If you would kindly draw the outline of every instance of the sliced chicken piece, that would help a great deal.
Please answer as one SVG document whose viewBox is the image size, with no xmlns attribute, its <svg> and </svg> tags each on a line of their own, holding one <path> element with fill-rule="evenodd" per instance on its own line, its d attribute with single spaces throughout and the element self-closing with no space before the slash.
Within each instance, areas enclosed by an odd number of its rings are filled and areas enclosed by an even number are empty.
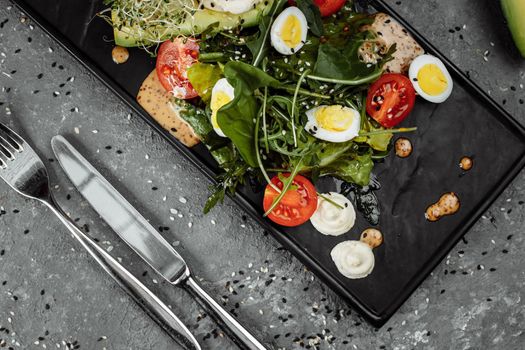
<svg viewBox="0 0 525 350">
<path fill-rule="evenodd" d="M 387 52 L 392 45 L 396 43 L 396 50 L 391 61 L 384 65 L 384 71 L 396 73 L 407 73 L 411 62 L 417 57 L 424 53 L 423 49 L 407 31 L 406 29 L 390 16 L 384 13 L 378 13 L 374 15 L 374 22 L 370 25 L 362 26 L 361 31 L 369 30 L 376 33 L 378 37 L 376 45 L 370 45 L 361 48 L 360 53 L 365 62 L 370 62 L 378 51 L 382 53 Z"/>
</svg>

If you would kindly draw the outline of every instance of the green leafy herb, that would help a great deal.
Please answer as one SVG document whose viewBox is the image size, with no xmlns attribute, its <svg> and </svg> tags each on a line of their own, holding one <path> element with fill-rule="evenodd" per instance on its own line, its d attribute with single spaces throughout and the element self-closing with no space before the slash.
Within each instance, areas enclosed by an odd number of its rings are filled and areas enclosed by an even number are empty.
<svg viewBox="0 0 525 350">
<path fill-rule="evenodd" d="M 320 168 L 320 176 L 332 176 L 348 182 L 354 183 L 360 186 L 364 186 L 368 185 L 370 179 L 370 175 L 373 167 L 373 163 L 370 152 L 363 155 L 355 155 L 352 157 L 341 158 L 325 167 Z"/>
<path fill-rule="evenodd" d="M 224 167 L 233 162 L 236 157 L 234 148 L 230 141 L 217 135 L 212 126 L 209 117 L 205 111 L 189 103 L 184 100 L 173 98 L 171 102 L 174 107 L 179 111 L 179 116 L 190 125 L 195 133 L 199 138 L 207 147 L 219 166 Z"/>
<path fill-rule="evenodd" d="M 206 214 L 210 212 L 212 208 L 216 206 L 219 202 L 223 202 L 225 197 L 226 191 L 225 187 L 221 186 L 220 186 L 215 189 L 215 191 L 208 198 L 203 209 L 203 213 Z"/>
<path fill-rule="evenodd" d="M 277 206 L 285 195 L 288 190 L 290 190 L 293 184 L 293 181 L 302 168 L 302 166 L 303 158 L 301 158 L 294 167 L 292 171 L 288 177 L 283 181 L 283 188 L 280 194 L 274 200 L 271 206 L 270 207 L 264 214 L 265 217 L 271 213 Z"/>
<path fill-rule="evenodd" d="M 248 47 L 252 54 L 252 65 L 256 67 L 260 65 L 262 61 L 267 54 L 269 49 L 268 45 L 270 34 L 271 27 L 274 19 L 277 13 L 279 13 L 286 2 L 286 0 L 277 0 L 273 5 L 271 9 L 268 14 L 262 17 L 259 23 L 259 31 L 256 35 L 252 40 L 246 42 L 246 46 Z"/>
<path fill-rule="evenodd" d="M 324 29 L 320 11 L 318 6 L 311 0 L 296 0 L 296 4 L 298 8 L 302 11 L 305 16 L 310 30 L 312 34 L 318 37 L 322 36 L 324 32 Z"/>
<path fill-rule="evenodd" d="M 384 54 L 378 56 L 377 63 L 365 62 L 359 58 L 359 48 L 366 42 L 375 40 L 368 30 L 354 34 L 346 44 L 342 45 L 336 40 L 330 41 L 319 46 L 317 59 L 313 74 L 307 77 L 311 79 L 347 85 L 359 85 L 370 82 L 378 78 L 383 72 L 382 68 L 384 64 L 392 59 L 392 56 L 396 49 L 395 44 Z"/>
<path fill-rule="evenodd" d="M 218 123 L 221 129 L 228 138 L 231 139 L 248 165 L 252 167 L 258 167 L 254 144 L 254 132 L 255 122 L 259 108 L 257 101 L 254 95 L 254 90 L 267 86 L 272 86 L 276 87 L 280 85 L 279 81 L 270 76 L 263 71 L 248 64 L 240 62 L 230 62 L 225 65 L 224 74 L 232 86 L 234 86 L 235 96 L 231 102 L 219 109 L 217 116 Z"/>
<path fill-rule="evenodd" d="M 219 66 L 214 65 L 210 64 L 200 63 L 196 63 L 189 68 L 187 72 L 188 78 L 190 82 L 193 87 L 197 92 L 204 102 L 209 102 L 211 98 L 211 93 L 213 88 L 216 83 L 222 76 L 222 71 Z"/>
</svg>

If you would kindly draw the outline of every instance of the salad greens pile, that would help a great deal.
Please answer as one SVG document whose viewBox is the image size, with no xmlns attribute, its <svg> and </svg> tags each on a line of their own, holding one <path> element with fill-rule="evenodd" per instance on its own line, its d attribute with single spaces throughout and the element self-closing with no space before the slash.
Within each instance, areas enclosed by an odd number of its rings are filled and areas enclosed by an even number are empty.
<svg viewBox="0 0 525 350">
<path fill-rule="evenodd" d="M 307 174 L 314 182 L 317 177 L 331 176 L 359 186 L 368 185 L 375 160 L 386 157 L 393 134 L 407 129 L 384 129 L 366 114 L 365 103 L 368 85 L 382 74 L 384 64 L 390 60 L 395 50 L 395 45 L 385 53 L 379 53 L 377 63 L 367 63 L 360 59 L 359 50 L 363 43 L 373 43 L 377 40 L 375 32 L 359 30 L 362 26 L 373 22 L 369 16 L 357 13 L 348 3 L 335 15 L 321 19 L 318 7 L 310 0 L 298 0 L 297 5 L 306 16 L 310 30 L 307 41 L 299 52 L 289 56 L 280 55 L 270 48 L 270 28 L 275 17 L 285 5 L 286 0 L 279 0 L 263 15 L 257 28 L 242 28 L 226 31 L 208 30 L 201 34 L 199 61 L 188 69 L 188 79 L 201 98 L 197 103 L 174 98 L 173 102 L 181 107 L 181 117 L 189 123 L 224 171 L 219 177 L 213 193 L 204 207 L 206 213 L 228 193 L 233 195 L 236 188 L 249 177 L 270 183 L 270 173 L 292 173 L 283 180 L 282 197 L 290 187 L 296 174 Z M 347 142 L 333 143 L 318 139 L 305 130 L 307 110 L 320 105 L 340 105 L 353 108 L 361 113 L 361 127 L 359 136 Z M 217 111 L 217 121 L 227 138 L 218 137 L 210 121 L 211 111 L 209 105 L 212 88 L 220 78 L 226 78 L 235 90 L 235 98 Z M 280 202 L 278 198 L 268 213 Z"/>
</svg>

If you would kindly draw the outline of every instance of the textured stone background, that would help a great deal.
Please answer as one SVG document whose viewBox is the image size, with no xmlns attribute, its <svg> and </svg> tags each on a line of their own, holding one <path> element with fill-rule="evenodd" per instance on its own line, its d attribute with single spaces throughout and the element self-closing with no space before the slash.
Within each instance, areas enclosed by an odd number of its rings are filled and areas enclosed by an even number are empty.
<svg viewBox="0 0 525 350">
<path fill-rule="evenodd" d="M 521 174 L 450 254 L 386 325 L 379 330 L 368 325 L 308 272 L 229 200 L 205 217 L 200 214 L 201 203 L 206 199 L 208 183 L 198 171 L 139 119 L 129 115 L 130 110 L 55 43 L 5 0 L 0 0 L 0 120 L 19 130 L 31 140 L 44 158 L 52 158 L 49 139 L 58 132 L 66 135 L 157 226 L 173 227 L 164 235 L 179 248 L 212 295 L 225 297 L 228 307 L 270 347 L 291 349 L 316 345 L 320 349 L 471 349 L 522 349 L 525 345 L 525 310 L 522 299 L 525 293 L 524 218 L 523 208 L 525 176 Z M 0 329 L 0 346 L 27 349 L 49 348 L 120 349 L 159 349 L 178 348 L 90 259 L 51 214 L 40 205 L 22 198 L 0 183 Z M 510 40 L 496 0 L 389 1 L 418 29 L 519 120 L 525 124 L 524 106 L 525 60 L 520 59 Z M 61 204 L 110 250 L 173 306 L 201 342 L 204 348 L 230 350 L 233 346 L 185 293 L 162 282 L 122 245 L 66 181 L 64 175 L 56 176 L 57 162 L 49 162 L 55 191 Z M 188 200 L 184 204 L 179 201 L 179 195 Z M 180 215 L 169 212 L 173 207 Z M 237 294 L 231 294 L 228 283 Z"/>
</svg>

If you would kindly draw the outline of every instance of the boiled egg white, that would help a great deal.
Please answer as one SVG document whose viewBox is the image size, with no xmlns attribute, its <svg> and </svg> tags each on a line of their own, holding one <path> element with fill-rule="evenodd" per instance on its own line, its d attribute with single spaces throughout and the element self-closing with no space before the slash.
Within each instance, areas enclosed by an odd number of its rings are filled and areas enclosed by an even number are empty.
<svg viewBox="0 0 525 350">
<path fill-rule="evenodd" d="M 358 136 L 360 128 L 360 113 L 356 110 L 352 108 L 339 105 L 322 105 L 306 111 L 306 115 L 308 119 L 305 129 L 314 136 L 319 139 L 331 142 L 346 142 Z"/>
<path fill-rule="evenodd" d="M 453 81 L 446 67 L 440 59 L 431 55 L 426 54 L 417 57 L 411 64 L 409 70 L 409 77 L 417 93 L 423 98 L 434 103 L 442 103 L 450 96 L 453 88 Z"/>
<path fill-rule="evenodd" d="M 302 48 L 306 41 L 308 29 L 307 21 L 305 16 L 299 8 L 292 6 L 282 11 L 277 17 L 272 25 L 270 32 L 271 42 L 272 46 L 280 53 L 284 55 L 291 55 L 297 52 Z"/>
<path fill-rule="evenodd" d="M 217 119 L 217 113 L 222 107 L 231 102 L 234 98 L 234 87 L 230 84 L 226 78 L 221 78 L 223 79 L 218 80 L 212 89 L 210 107 L 212 113 L 211 118 L 211 122 L 214 130 L 218 135 L 222 137 L 226 137 L 219 125 Z"/>
<path fill-rule="evenodd" d="M 216 11 L 221 12 L 228 12 L 234 14 L 240 14 L 248 11 L 254 8 L 260 0 L 202 0 L 201 4 L 205 8 Z"/>
</svg>

